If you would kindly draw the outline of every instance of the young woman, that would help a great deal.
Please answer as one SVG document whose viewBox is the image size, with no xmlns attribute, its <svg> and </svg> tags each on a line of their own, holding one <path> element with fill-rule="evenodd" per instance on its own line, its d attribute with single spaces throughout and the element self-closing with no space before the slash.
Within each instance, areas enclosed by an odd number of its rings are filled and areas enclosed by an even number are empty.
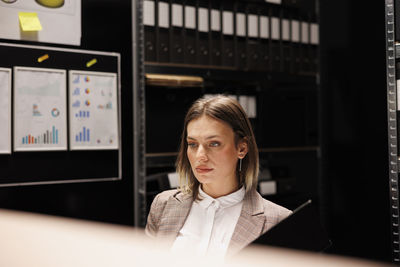
<svg viewBox="0 0 400 267">
<path fill-rule="evenodd" d="M 152 203 L 146 226 L 146 233 L 153 237 L 170 237 L 173 252 L 188 248 L 198 255 L 213 254 L 222 256 L 234 254 L 253 241 L 291 213 L 289 210 L 262 198 L 256 190 L 259 167 L 258 151 L 251 125 L 243 109 L 237 101 L 226 96 L 219 95 L 211 98 L 201 98 L 194 103 L 186 114 L 179 152 L 176 164 L 180 179 L 180 187 L 176 190 L 168 190 L 157 195 Z"/>
</svg>

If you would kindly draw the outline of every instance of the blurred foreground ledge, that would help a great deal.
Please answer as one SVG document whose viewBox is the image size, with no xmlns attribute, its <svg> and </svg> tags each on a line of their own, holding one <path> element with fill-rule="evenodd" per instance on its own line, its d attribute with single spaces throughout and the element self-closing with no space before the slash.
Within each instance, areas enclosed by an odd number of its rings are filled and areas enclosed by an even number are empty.
<svg viewBox="0 0 400 267">
<path fill-rule="evenodd" d="M 194 258 L 184 251 L 178 255 L 171 254 L 163 242 L 148 239 L 142 230 L 128 227 L 50 216 L 5 210 L 0 210 L 0 266 L 17 267 L 35 266 L 46 267 L 89 267 L 94 266 L 98 267 L 107 266 L 117 267 L 122 266 L 160 266 L 164 267 L 171 266 L 177 267 L 182 266 L 228 266 L 246 267 L 257 266 L 287 267 L 294 266 L 298 267 L 305 266 L 309 267 L 316 266 L 350 266 L 354 267 L 391 266 L 385 263 L 368 261 L 343 257 L 262 246 L 253 246 L 247 248 L 233 258 L 227 259 L 223 262 L 213 257 Z"/>
</svg>

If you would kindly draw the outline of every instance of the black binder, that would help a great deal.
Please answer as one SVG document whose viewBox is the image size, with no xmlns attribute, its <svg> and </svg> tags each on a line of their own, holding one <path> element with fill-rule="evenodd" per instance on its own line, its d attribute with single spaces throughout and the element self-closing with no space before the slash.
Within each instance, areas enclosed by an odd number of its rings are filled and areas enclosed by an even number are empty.
<svg viewBox="0 0 400 267">
<path fill-rule="evenodd" d="M 331 246 L 331 242 L 322 226 L 321 225 L 318 217 L 311 200 L 309 200 L 293 211 L 293 213 L 279 223 L 257 239 L 251 244 L 261 244 L 296 249 L 318 252 L 324 251 Z"/>
</svg>

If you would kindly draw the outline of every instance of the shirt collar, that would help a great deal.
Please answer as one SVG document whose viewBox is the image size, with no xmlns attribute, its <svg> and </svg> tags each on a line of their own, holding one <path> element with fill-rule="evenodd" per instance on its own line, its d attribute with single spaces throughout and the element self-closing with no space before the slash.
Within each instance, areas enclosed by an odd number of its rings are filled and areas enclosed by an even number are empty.
<svg viewBox="0 0 400 267">
<path fill-rule="evenodd" d="M 244 200 L 245 193 L 245 189 L 243 185 L 241 188 L 234 192 L 228 195 L 217 198 L 216 199 L 210 196 L 201 189 L 201 185 L 199 185 L 199 194 L 201 198 L 200 202 L 199 200 L 199 205 L 206 209 L 207 208 L 212 204 L 216 205 L 216 207 L 227 208 L 239 203 Z"/>
</svg>

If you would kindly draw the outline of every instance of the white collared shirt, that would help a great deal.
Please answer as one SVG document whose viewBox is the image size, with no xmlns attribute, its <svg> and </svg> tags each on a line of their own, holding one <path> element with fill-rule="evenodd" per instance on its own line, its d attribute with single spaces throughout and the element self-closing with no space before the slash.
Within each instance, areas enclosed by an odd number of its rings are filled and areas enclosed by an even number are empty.
<svg viewBox="0 0 400 267">
<path fill-rule="evenodd" d="M 199 193 L 201 200 L 193 202 L 190 212 L 173 245 L 171 249 L 174 252 L 180 252 L 189 250 L 196 255 L 202 256 L 207 255 L 212 255 L 223 258 L 227 250 L 242 209 L 245 192 L 244 185 L 238 190 L 228 195 L 221 197 L 215 199 L 208 195 L 199 186 Z"/>
</svg>

